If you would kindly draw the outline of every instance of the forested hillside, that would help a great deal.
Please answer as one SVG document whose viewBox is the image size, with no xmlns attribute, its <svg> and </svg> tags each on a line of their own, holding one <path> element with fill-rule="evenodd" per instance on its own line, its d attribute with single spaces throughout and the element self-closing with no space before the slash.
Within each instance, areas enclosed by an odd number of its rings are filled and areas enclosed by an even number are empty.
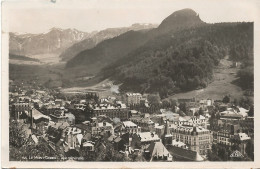
<svg viewBox="0 0 260 169">
<path fill-rule="evenodd" d="M 122 84 L 121 86 L 121 90 L 129 91 L 148 92 L 159 92 L 162 98 L 175 93 L 205 87 L 211 82 L 214 67 L 218 65 L 220 59 L 227 55 L 230 55 L 230 59 L 236 61 L 240 61 L 245 68 L 239 75 L 244 79 L 248 78 L 252 80 L 252 76 L 248 77 L 249 67 L 252 66 L 253 52 L 253 23 L 221 23 L 219 24 L 212 24 L 181 31 L 171 32 L 155 38 L 151 40 L 144 45 L 133 52 L 123 59 L 119 60 L 115 63 L 106 68 L 103 72 L 104 78 L 111 78 Z"/>
<path fill-rule="evenodd" d="M 130 31 L 123 34 L 119 36 L 102 42 L 95 47 L 91 49 L 85 50 L 81 52 L 76 56 L 72 59 L 67 62 L 66 68 L 68 69 L 82 67 L 78 72 L 87 71 L 85 72 L 94 74 L 99 72 L 103 68 L 115 62 L 120 59 L 124 59 L 126 56 L 140 47 L 150 40 L 156 37 L 160 38 L 160 36 L 170 31 L 175 31 L 188 29 L 194 27 L 200 26 L 205 24 L 199 17 L 196 12 L 190 9 L 182 9 L 184 10 L 177 11 L 172 14 L 168 17 L 162 21 L 158 28 L 155 28 L 148 31 Z"/>
</svg>

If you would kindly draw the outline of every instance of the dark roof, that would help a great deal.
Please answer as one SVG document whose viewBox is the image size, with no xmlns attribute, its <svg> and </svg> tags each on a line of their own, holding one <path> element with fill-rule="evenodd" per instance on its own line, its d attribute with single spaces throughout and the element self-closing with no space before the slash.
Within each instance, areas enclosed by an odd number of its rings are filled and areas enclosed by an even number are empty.
<svg viewBox="0 0 260 169">
<path fill-rule="evenodd" d="M 89 126 L 82 124 L 76 124 L 75 127 L 76 127 L 83 130 L 89 130 L 91 128 Z"/>
<path fill-rule="evenodd" d="M 167 149 L 173 157 L 178 157 L 188 161 L 203 161 L 203 158 L 195 151 L 189 150 L 182 148 L 171 145 L 166 145 Z"/>
<path fill-rule="evenodd" d="M 70 149 L 69 151 L 65 153 L 67 157 L 79 157 L 80 156 L 78 151 L 74 149 Z"/>
</svg>

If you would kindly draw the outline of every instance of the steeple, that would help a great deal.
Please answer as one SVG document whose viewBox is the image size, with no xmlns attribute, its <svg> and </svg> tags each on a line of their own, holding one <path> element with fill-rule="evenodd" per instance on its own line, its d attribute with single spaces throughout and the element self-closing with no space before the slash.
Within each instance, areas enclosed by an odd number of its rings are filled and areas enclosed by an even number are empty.
<svg viewBox="0 0 260 169">
<path fill-rule="evenodd" d="M 168 123 L 168 119 L 166 119 L 166 122 L 164 132 L 164 136 L 169 134 Z"/>
<path fill-rule="evenodd" d="M 166 120 L 166 122 L 164 130 L 164 134 L 162 138 L 163 143 L 164 145 L 171 144 L 172 144 L 172 135 L 170 133 L 168 124 L 168 120 Z"/>
</svg>

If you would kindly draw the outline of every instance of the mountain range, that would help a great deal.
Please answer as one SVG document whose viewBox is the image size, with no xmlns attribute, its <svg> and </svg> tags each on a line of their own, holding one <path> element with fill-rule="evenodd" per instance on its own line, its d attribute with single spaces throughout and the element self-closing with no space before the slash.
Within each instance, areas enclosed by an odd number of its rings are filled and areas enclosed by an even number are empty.
<svg viewBox="0 0 260 169">
<path fill-rule="evenodd" d="M 40 34 L 24 34 L 18 35 L 20 34 L 10 33 L 9 36 L 9 49 L 10 53 L 19 55 L 23 55 L 27 56 L 34 55 L 50 53 L 57 53 L 57 54 L 61 52 L 65 49 L 73 44 L 91 36 L 91 33 L 87 33 L 79 31 L 75 29 L 65 29 L 65 30 L 57 28 L 52 28 L 49 32 Z"/>
<path fill-rule="evenodd" d="M 158 26 L 154 24 L 134 24 L 129 27 L 115 28 L 110 28 L 100 31 L 94 31 L 90 33 L 80 31 L 76 29 L 68 29 L 52 28 L 49 32 L 45 33 L 37 34 L 25 34 L 9 33 L 9 51 L 11 54 L 30 57 L 30 56 L 37 55 L 36 58 L 41 57 L 40 55 L 52 54 L 56 57 L 60 57 L 64 61 L 68 60 L 74 57 L 79 52 L 83 50 L 92 48 L 99 43 L 104 40 L 117 36 L 130 30 L 134 30 L 149 29 Z"/>
<path fill-rule="evenodd" d="M 67 61 L 73 58 L 79 53 L 82 51 L 93 48 L 94 47 L 101 42 L 105 40 L 113 38 L 119 36 L 119 35 L 131 30 L 135 31 L 142 30 L 144 31 L 147 30 L 157 27 L 159 25 L 153 24 L 141 24 L 138 23 L 134 24 L 129 27 L 114 28 L 110 28 L 97 32 L 91 36 L 75 44 L 68 48 L 63 52 L 61 53 L 60 57 L 61 57 L 63 61 Z"/>
</svg>

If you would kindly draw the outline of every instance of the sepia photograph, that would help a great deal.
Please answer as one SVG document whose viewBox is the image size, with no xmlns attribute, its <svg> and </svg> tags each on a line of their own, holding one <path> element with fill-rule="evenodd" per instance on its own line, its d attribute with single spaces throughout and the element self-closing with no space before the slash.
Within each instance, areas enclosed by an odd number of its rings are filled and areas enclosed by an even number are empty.
<svg viewBox="0 0 260 169">
<path fill-rule="evenodd" d="M 84 1 L 52 0 L 25 0 L 21 1 L 3 1 L 2 6 L 2 66 L 2 75 L 6 74 L 5 83 L 7 88 L 2 88 L 2 109 L 6 108 L 2 120 L 8 126 L 2 127 L 2 131 L 7 137 L 5 148 L 7 162 L 49 162 L 68 162 L 72 165 L 78 162 L 121 162 L 165 162 L 170 166 L 175 162 L 250 162 L 255 162 L 255 137 L 256 133 L 254 104 L 255 92 L 254 68 L 256 64 L 254 57 L 255 31 L 255 19 L 259 12 L 259 3 L 255 1 L 232 0 L 220 1 L 139 0 L 135 1 L 123 0 L 88 0 Z"/>
</svg>

